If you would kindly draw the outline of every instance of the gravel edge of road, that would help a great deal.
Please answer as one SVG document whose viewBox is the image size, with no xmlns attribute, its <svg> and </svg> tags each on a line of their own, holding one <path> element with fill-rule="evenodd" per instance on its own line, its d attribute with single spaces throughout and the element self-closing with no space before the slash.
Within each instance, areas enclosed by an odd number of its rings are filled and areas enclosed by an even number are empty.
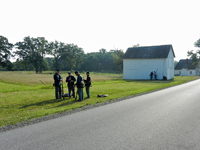
<svg viewBox="0 0 200 150">
<path fill-rule="evenodd" d="M 90 105 L 79 108 L 72 110 L 71 110 L 64 112 L 50 115 L 35 119 L 31 119 L 33 120 L 18 123 L 15 125 L 9 125 L 1 127 L 0 128 L 0 133 L 2 132 L 6 132 L 6 131 L 22 127 L 34 124 L 41 122 L 46 121 L 57 118 L 68 115 L 79 112 L 86 110 L 91 109 L 102 106 L 110 104 L 121 101 L 129 99 L 135 97 L 140 96 L 151 93 L 167 89 L 173 87 L 188 83 L 196 80 L 200 79 L 200 78 L 197 78 L 197 79 L 180 84 L 169 87 L 156 90 L 142 93 L 135 95 L 131 95 L 129 96 L 116 99 L 102 103 L 98 103 L 94 105 Z"/>
</svg>

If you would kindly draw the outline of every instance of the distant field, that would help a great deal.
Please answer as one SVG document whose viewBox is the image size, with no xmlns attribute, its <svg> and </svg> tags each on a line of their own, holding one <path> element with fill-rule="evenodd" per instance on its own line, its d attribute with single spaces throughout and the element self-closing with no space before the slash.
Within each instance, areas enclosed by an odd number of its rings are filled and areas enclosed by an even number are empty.
<svg viewBox="0 0 200 150">
<path fill-rule="evenodd" d="M 130 95 L 134 95 L 146 92 L 164 88 L 183 83 L 200 78 L 196 76 L 194 77 L 177 77 L 173 80 L 167 81 L 141 81 L 123 80 L 121 74 L 97 73 L 91 73 L 92 83 L 93 87 L 91 87 L 91 99 L 86 99 L 82 102 L 78 102 L 73 99 L 65 98 L 65 100 L 61 99 L 55 100 L 54 96 L 53 77 L 54 72 L 49 71 L 42 74 L 36 74 L 33 72 L 0 72 L 0 126 L 8 125 L 12 125 L 17 123 L 52 114 L 66 111 L 82 107 L 88 105 L 93 105 L 97 103 L 101 103 L 112 100 L 117 98 L 126 97 Z M 97 94 L 109 94 L 109 96 L 105 98 L 97 98 Z M 61 72 L 61 75 L 65 81 L 68 72 Z M 67 87 L 65 83 L 65 93 L 67 93 Z M 39 80 L 40 80 L 46 84 L 46 86 L 42 84 Z M 82 73 L 82 76 L 86 78 L 85 73 Z M 84 97 L 86 97 L 85 88 L 84 90 Z"/>
<path fill-rule="evenodd" d="M 31 71 L 30 72 L 26 71 L 22 71 L 8 72 L 0 71 L 0 82 L 2 82 L 14 84 L 30 86 L 39 86 L 44 85 L 38 80 L 40 80 L 44 83 L 48 85 L 46 86 L 51 86 L 52 88 L 53 80 L 53 76 L 54 72 L 52 71 L 44 71 L 43 74 L 35 74 L 35 72 Z M 118 74 L 102 73 L 96 73 L 92 72 L 91 74 L 93 82 L 94 81 L 103 81 L 110 80 L 114 78 L 122 78 L 122 74 Z M 63 72 L 61 70 L 60 74 L 64 80 L 68 76 L 68 72 L 67 71 Z M 86 77 L 85 73 L 81 73 L 82 76 L 85 77 Z M 73 73 L 71 74 L 75 76 L 75 74 Z"/>
</svg>

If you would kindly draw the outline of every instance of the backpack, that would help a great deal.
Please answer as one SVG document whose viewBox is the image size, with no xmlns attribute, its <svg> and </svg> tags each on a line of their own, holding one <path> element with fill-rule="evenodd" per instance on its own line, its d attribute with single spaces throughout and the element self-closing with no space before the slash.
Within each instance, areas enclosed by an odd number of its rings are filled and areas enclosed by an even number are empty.
<svg viewBox="0 0 200 150">
<path fill-rule="evenodd" d="M 83 88 L 85 87 L 84 82 L 82 79 L 80 87 Z"/>
</svg>

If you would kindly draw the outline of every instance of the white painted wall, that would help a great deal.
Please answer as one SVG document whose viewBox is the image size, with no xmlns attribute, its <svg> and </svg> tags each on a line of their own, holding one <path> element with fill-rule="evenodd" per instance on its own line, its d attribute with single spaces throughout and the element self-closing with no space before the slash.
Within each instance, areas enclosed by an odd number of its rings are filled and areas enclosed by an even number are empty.
<svg viewBox="0 0 200 150">
<path fill-rule="evenodd" d="M 195 75 L 200 75 L 199 73 L 199 69 L 196 67 L 195 71 Z"/>
<path fill-rule="evenodd" d="M 148 80 L 150 79 L 150 75 L 149 77 L 151 71 L 156 71 L 157 69 L 157 77 L 158 79 L 162 79 L 164 74 L 165 77 L 167 73 L 166 68 L 166 59 L 124 59 L 123 62 L 123 78 L 126 79 L 138 79 L 136 80 L 143 79 Z"/>
<path fill-rule="evenodd" d="M 174 73 L 175 75 L 186 76 L 193 76 L 198 75 L 198 74 L 197 70 L 189 70 L 182 68 L 184 69 L 179 70 L 175 70 Z M 190 74 L 190 71 L 192 71 L 192 74 Z"/>
<path fill-rule="evenodd" d="M 166 64 L 167 75 L 167 79 L 173 79 L 174 77 L 174 57 L 172 49 L 171 49 L 166 60 L 167 63 Z"/>
<path fill-rule="evenodd" d="M 172 50 L 171 49 L 168 55 L 168 58 L 164 59 L 124 59 L 123 62 L 123 78 L 126 79 L 146 80 L 148 80 L 150 79 L 150 72 L 158 70 L 157 71 L 157 79 L 163 79 L 163 76 L 166 76 L 168 80 L 169 79 L 173 79 L 174 77 L 174 58 Z"/>
<path fill-rule="evenodd" d="M 182 73 L 180 71 L 182 70 L 174 70 L 174 74 L 176 75 L 180 75 Z"/>
</svg>

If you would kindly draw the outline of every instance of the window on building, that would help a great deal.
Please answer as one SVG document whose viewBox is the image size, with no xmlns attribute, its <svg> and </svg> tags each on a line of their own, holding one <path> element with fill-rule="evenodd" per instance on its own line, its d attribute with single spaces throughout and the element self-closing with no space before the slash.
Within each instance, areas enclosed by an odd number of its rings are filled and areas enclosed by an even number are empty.
<svg viewBox="0 0 200 150">
<path fill-rule="evenodd" d="M 190 71 L 190 74 L 192 74 L 192 71 Z"/>
<path fill-rule="evenodd" d="M 179 71 L 179 74 L 181 74 L 181 71 Z"/>
</svg>

